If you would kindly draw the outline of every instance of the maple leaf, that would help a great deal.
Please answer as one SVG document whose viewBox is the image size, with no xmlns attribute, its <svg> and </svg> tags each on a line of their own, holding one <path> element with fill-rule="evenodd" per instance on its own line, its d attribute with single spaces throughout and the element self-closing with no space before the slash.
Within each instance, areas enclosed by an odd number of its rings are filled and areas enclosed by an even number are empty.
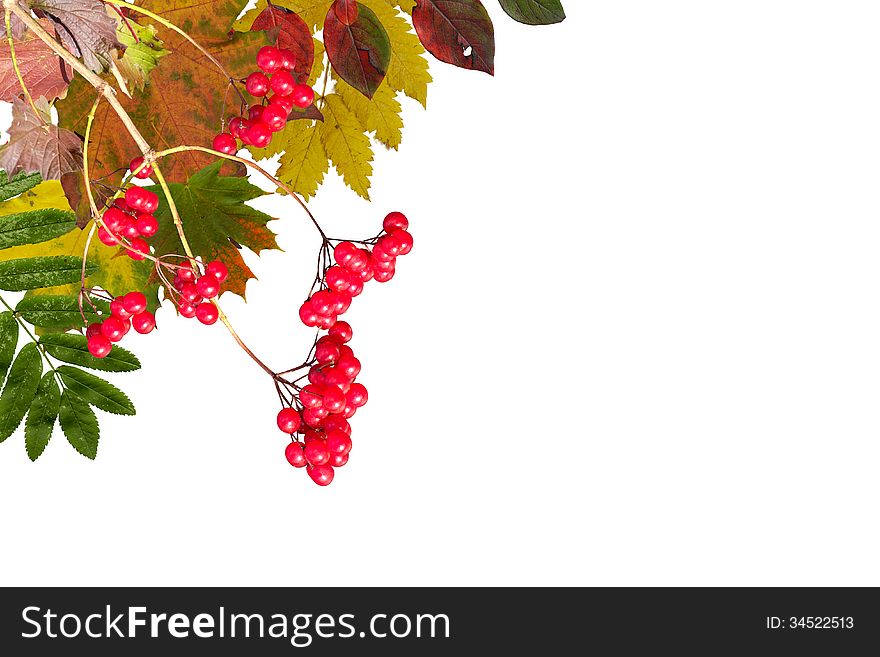
<svg viewBox="0 0 880 657">
<path fill-rule="evenodd" d="M 401 143 L 403 123 L 401 116 L 402 109 L 394 91 L 387 85 L 381 85 L 371 100 L 342 80 L 337 79 L 335 85 L 334 92 L 340 95 L 347 108 L 355 115 L 364 131 L 374 133 L 375 139 L 388 148 L 397 149 Z"/>
<path fill-rule="evenodd" d="M 14 49 L 16 60 L 23 80 L 32 96 L 53 99 L 63 95 L 73 75 L 72 68 L 58 57 L 51 48 L 34 34 L 28 31 L 14 43 Z M 12 63 L 10 46 L 7 39 L 0 41 L 0 100 L 9 102 L 23 93 Z M 39 20 L 47 30 L 52 28 L 47 19 Z"/>
<path fill-rule="evenodd" d="M 363 133 L 363 129 L 354 114 L 348 109 L 339 95 L 330 93 L 325 99 L 326 103 L 324 107 L 325 121 L 318 127 L 325 152 L 347 185 L 360 196 L 369 201 L 370 176 L 372 169 L 373 154 L 369 138 Z"/>
<path fill-rule="evenodd" d="M 164 48 L 164 44 L 158 37 L 158 33 L 155 27 L 151 25 L 143 26 L 128 20 L 128 27 L 124 24 L 120 24 L 117 30 L 117 35 L 121 44 L 125 47 L 124 54 L 116 59 L 116 64 L 126 82 L 139 90 L 143 90 L 150 72 L 158 65 L 160 59 L 171 52 Z M 131 30 L 135 33 L 136 37 L 132 35 Z"/>
<path fill-rule="evenodd" d="M 221 161 L 216 161 L 195 174 L 185 183 L 171 183 L 170 189 L 182 221 L 187 239 L 194 253 L 207 261 L 219 259 L 229 268 L 229 276 L 223 288 L 244 297 L 246 282 L 255 276 L 240 255 L 238 244 L 258 254 L 265 249 L 277 249 L 275 235 L 266 225 L 273 218 L 247 205 L 245 202 L 267 194 L 243 177 L 220 176 Z M 157 252 L 163 254 L 183 254 L 183 249 L 167 204 L 158 187 L 153 190 L 160 195 L 160 206 L 155 214 L 160 224 L 159 232 L 150 240 Z"/>
<path fill-rule="evenodd" d="M 413 24 L 424 47 L 439 60 L 462 68 L 482 71 L 494 75 L 494 60 L 495 46 L 493 25 L 488 13 L 479 0 L 417 0 L 412 12 Z"/>
<path fill-rule="evenodd" d="M 151 73 L 143 92 L 133 99 L 120 97 L 121 102 L 149 144 L 157 149 L 186 144 L 209 145 L 219 130 L 224 113 L 237 113 L 237 96 L 220 70 L 180 35 L 157 25 L 157 30 L 170 54 L 163 57 Z M 241 79 L 254 70 L 255 53 L 269 41 L 263 32 L 229 33 L 233 22 L 248 0 L 229 0 L 209 4 L 201 0 L 142 0 L 137 3 L 179 25 L 218 59 L 235 79 Z M 134 143 L 109 104 L 102 103 L 96 112 L 89 149 L 91 179 L 99 178 L 127 165 L 137 152 Z M 88 112 L 96 94 L 87 82 L 77 77 L 71 85 L 66 98 L 57 104 L 60 125 L 84 133 Z M 181 182 L 213 160 L 211 155 L 187 152 L 163 159 L 162 172 L 167 180 Z M 150 22 L 142 18 L 144 26 Z"/>
<path fill-rule="evenodd" d="M 82 140 L 73 132 L 50 124 L 48 103 L 42 98 L 37 101 L 37 109 L 45 115 L 39 117 L 25 100 L 17 98 L 13 101 L 12 124 L 9 131 L 10 139 L 0 150 L 0 167 L 12 176 L 19 171 L 40 173 L 44 180 L 59 179 L 63 174 L 80 169 L 82 161 Z"/>
<path fill-rule="evenodd" d="M 101 0 L 31 0 L 30 5 L 31 9 L 42 13 L 50 18 L 62 43 L 72 54 L 82 58 L 84 64 L 95 72 L 101 72 L 110 58 L 110 51 L 120 46 L 116 36 L 117 19 L 110 15 Z"/>
</svg>

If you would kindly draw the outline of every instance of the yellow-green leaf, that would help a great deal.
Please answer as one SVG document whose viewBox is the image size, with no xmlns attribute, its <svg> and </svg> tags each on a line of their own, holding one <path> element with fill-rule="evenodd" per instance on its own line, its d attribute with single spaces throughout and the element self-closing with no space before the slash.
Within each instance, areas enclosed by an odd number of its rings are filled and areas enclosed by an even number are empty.
<svg viewBox="0 0 880 657">
<path fill-rule="evenodd" d="M 370 177 L 372 173 L 373 154 L 369 138 L 365 134 L 355 115 L 348 109 L 340 96 L 336 94 L 328 94 L 323 110 L 325 119 L 319 128 L 325 152 L 347 185 L 364 199 L 369 200 Z"/>
<path fill-rule="evenodd" d="M 142 26 L 132 21 L 120 22 L 117 31 L 117 36 L 120 42 L 125 46 L 125 50 L 121 57 L 117 59 L 116 64 L 128 84 L 142 91 L 150 73 L 156 66 L 161 58 L 171 52 L 164 48 L 164 44 L 158 37 L 158 33 L 155 27 L 151 25 Z M 138 40 L 132 35 L 130 30 L 134 30 Z"/>
<path fill-rule="evenodd" d="M 336 79 L 335 92 L 341 96 L 345 105 L 355 115 L 363 129 L 368 132 L 375 133 L 375 138 L 387 147 L 396 150 L 401 143 L 403 123 L 401 115 L 402 108 L 390 86 L 383 84 L 378 88 L 372 99 L 369 99 L 341 79 Z"/>
<path fill-rule="evenodd" d="M 288 124 L 281 134 L 285 135 L 287 150 L 279 159 L 280 165 L 276 174 L 279 179 L 307 199 L 315 195 L 329 168 L 329 161 L 320 138 L 319 129 L 320 123 L 305 121 L 295 121 Z"/>
</svg>

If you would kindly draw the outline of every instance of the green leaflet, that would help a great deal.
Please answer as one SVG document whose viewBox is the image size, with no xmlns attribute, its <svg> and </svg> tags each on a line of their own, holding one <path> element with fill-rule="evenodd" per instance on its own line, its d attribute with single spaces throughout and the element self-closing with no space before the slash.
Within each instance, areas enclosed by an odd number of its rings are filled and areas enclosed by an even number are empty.
<svg viewBox="0 0 880 657">
<path fill-rule="evenodd" d="M 42 360 L 36 344 L 28 343 L 21 350 L 13 363 L 5 386 L 0 396 L 0 442 L 5 441 L 16 429 L 20 424 L 28 410 L 35 396 L 42 372 Z"/>
<path fill-rule="evenodd" d="M 56 359 L 69 363 L 101 371 L 114 372 L 128 372 L 140 369 L 141 364 L 138 358 L 131 352 L 115 344 L 109 355 L 102 359 L 96 358 L 88 352 L 86 337 L 78 334 L 48 334 L 41 337 L 40 342 L 48 353 Z"/>
<path fill-rule="evenodd" d="M 12 214 L 0 217 L 0 249 L 38 243 L 53 239 L 69 232 L 76 227 L 75 213 L 54 208 L 45 208 Z"/>
<path fill-rule="evenodd" d="M 0 202 L 8 200 L 25 192 L 39 184 L 42 179 L 39 173 L 30 173 L 20 172 L 10 179 L 5 171 L 0 171 Z"/>
<path fill-rule="evenodd" d="M 82 270 L 82 258 L 74 256 L 45 256 L 39 257 L 15 259 L 0 262 L 0 290 L 19 291 L 53 286 L 80 281 Z M 97 267 L 91 263 L 87 263 L 86 268 L 86 275 L 96 272 Z"/>
<path fill-rule="evenodd" d="M 96 458 L 100 434 L 98 422 L 94 412 L 87 403 L 69 390 L 65 390 L 61 396 L 59 414 L 59 420 L 62 430 L 70 443 L 76 451 L 90 459 Z"/>
<path fill-rule="evenodd" d="M 500 4 L 506 13 L 518 22 L 530 25 L 547 25 L 562 22 L 566 17 L 565 13 L 560 0 L 500 0 Z"/>
<path fill-rule="evenodd" d="M 51 437 L 55 422 L 59 412 L 61 396 L 61 392 L 53 372 L 47 372 L 39 383 L 36 394 L 31 404 L 25 424 L 25 445 L 28 456 L 34 462 L 44 451 Z"/>
<path fill-rule="evenodd" d="M 87 301 L 83 302 L 83 309 L 86 319 L 85 323 L 80 312 L 78 297 L 67 295 L 47 295 L 39 294 L 26 296 L 16 305 L 16 311 L 25 321 L 39 327 L 63 330 L 82 327 L 87 324 L 100 321 L 109 314 L 109 304 L 101 299 L 92 301 L 105 315 L 99 315 Z"/>
<path fill-rule="evenodd" d="M 19 331 L 18 324 L 15 319 L 12 312 L 6 312 L 0 313 L 0 382 L 1 384 L 13 360 L 18 341 Z"/>
<path fill-rule="evenodd" d="M 77 368 L 65 365 L 57 368 L 65 385 L 76 395 L 83 400 L 96 407 L 111 413 L 121 415 L 134 415 L 136 411 L 134 406 L 126 395 L 112 384 L 101 378 Z"/>
</svg>

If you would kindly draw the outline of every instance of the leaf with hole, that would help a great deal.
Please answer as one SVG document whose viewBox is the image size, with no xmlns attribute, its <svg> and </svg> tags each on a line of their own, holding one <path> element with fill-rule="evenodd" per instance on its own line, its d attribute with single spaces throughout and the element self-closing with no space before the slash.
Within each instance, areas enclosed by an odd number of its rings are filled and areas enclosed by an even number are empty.
<svg viewBox="0 0 880 657">
<path fill-rule="evenodd" d="M 105 411 L 119 415 L 133 415 L 137 412 L 130 399 L 124 393 L 111 383 L 99 377 L 69 365 L 64 365 L 57 368 L 65 385 L 80 398 L 92 405 Z"/>
<path fill-rule="evenodd" d="M 64 362 L 100 371 L 113 372 L 129 372 L 138 370 L 141 366 L 139 359 L 131 352 L 115 344 L 109 355 L 103 358 L 96 358 L 89 353 L 86 336 L 75 334 L 47 334 L 40 337 L 40 343 L 51 356 Z"/>
<path fill-rule="evenodd" d="M 25 424 L 25 445 L 27 454 L 31 461 L 35 461 L 44 451 L 51 437 L 55 422 L 60 408 L 61 392 L 53 372 L 48 372 L 43 377 L 39 384 L 34 398 L 30 406 Z"/>
<path fill-rule="evenodd" d="M 59 412 L 59 423 L 69 443 L 82 455 L 93 460 L 96 456 L 100 434 L 97 418 L 94 412 L 88 404 L 68 389 L 62 393 Z"/>
<path fill-rule="evenodd" d="M 417 0 L 412 12 L 413 23 L 420 40 L 427 50 L 439 60 L 466 69 L 472 69 L 494 74 L 494 57 L 495 51 L 494 28 L 488 13 L 479 0 Z"/>
<path fill-rule="evenodd" d="M 36 344 L 28 343 L 21 350 L 12 364 L 7 381 L 0 396 L 0 442 L 4 441 L 17 429 L 28 410 L 35 396 L 42 372 L 42 360 Z"/>
</svg>

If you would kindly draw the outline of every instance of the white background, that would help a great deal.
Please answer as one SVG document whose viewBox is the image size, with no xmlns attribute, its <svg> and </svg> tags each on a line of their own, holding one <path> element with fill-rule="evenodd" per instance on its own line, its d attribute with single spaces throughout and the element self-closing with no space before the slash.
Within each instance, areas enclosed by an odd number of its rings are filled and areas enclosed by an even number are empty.
<svg viewBox="0 0 880 657">
<path fill-rule="evenodd" d="M 428 112 L 408 101 L 404 147 L 377 157 L 371 206 L 331 179 L 312 206 L 333 233 L 372 235 L 388 209 L 408 212 L 417 244 L 389 285 L 370 284 L 349 315 L 372 401 L 353 419 L 355 451 L 330 488 L 321 489 L 285 463 L 273 388 L 223 331 L 160 313 L 160 333 L 127 341 L 144 361 L 144 371 L 114 378 L 139 405 L 136 419 L 103 415 L 99 458 L 88 463 L 57 434 L 38 463 L 28 462 L 19 433 L 0 446 L 1 584 L 220 585 L 709 585 L 879 585 L 877 520 L 880 413 L 880 198 L 879 6 L 874 2 L 652 0 L 601 3 L 569 0 L 564 25 L 533 29 L 512 22 L 490 1 L 498 42 L 496 79 L 434 63 Z M 261 204 L 282 218 L 275 225 L 283 251 L 251 259 L 261 280 L 249 284 L 247 305 L 230 297 L 225 304 L 245 338 L 276 368 L 299 363 L 310 337 L 296 322 L 318 241 L 299 210 L 280 200 Z"/>
</svg>

